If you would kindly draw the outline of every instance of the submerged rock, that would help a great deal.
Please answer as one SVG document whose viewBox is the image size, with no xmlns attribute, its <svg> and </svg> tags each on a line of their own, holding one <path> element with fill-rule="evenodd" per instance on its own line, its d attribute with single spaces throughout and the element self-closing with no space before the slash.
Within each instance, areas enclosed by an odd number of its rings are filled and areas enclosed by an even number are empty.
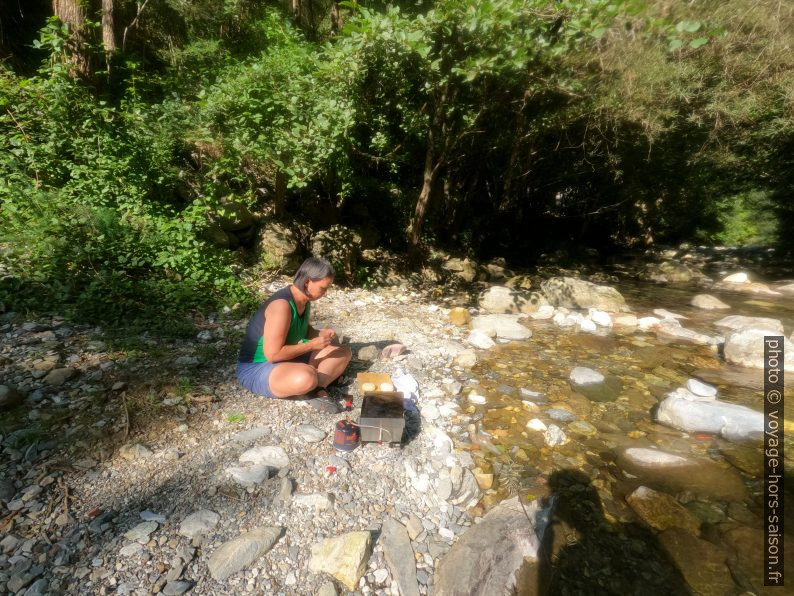
<svg viewBox="0 0 794 596">
<path fill-rule="evenodd" d="M 640 486 L 625 499 L 637 515 L 650 526 L 658 530 L 665 530 L 672 527 L 682 528 L 695 535 L 699 534 L 700 522 L 694 516 L 671 496 L 654 490 L 644 486 Z"/>
<path fill-rule="evenodd" d="M 603 402 L 614 401 L 618 396 L 622 390 L 622 384 L 618 378 L 611 375 L 606 376 L 592 369 L 584 367 L 576 367 L 571 372 L 569 378 L 571 386 L 574 390 L 582 394 L 590 400 L 597 402 Z"/>
<path fill-rule="evenodd" d="M 639 447 L 617 448 L 617 463 L 620 468 L 641 479 L 644 484 L 658 490 L 675 492 L 688 491 L 700 496 L 735 501 L 740 501 L 747 497 L 747 490 L 740 476 L 729 466 L 722 466 L 711 460 L 687 457 L 655 449 Z"/>
<path fill-rule="evenodd" d="M 717 388 L 702 382 L 696 379 L 692 378 L 687 381 L 687 389 L 694 394 L 698 396 L 707 398 L 716 397 L 717 393 Z"/>
<path fill-rule="evenodd" d="M 656 328 L 656 334 L 658 339 L 669 342 L 678 342 L 691 343 L 697 345 L 717 345 L 719 342 L 716 338 L 685 328 L 675 319 L 663 319 Z"/>
<path fill-rule="evenodd" d="M 592 369 L 584 367 L 575 367 L 570 373 L 569 378 L 572 383 L 577 386 L 595 384 L 604 382 L 605 378 L 602 374 Z"/>
<path fill-rule="evenodd" d="M 670 528 L 659 535 L 660 542 L 680 570 L 686 581 L 695 593 L 704 596 L 726 596 L 736 593 L 736 587 L 731 577 L 730 571 L 726 565 L 727 553 L 709 542 L 700 539 L 686 531 L 679 528 Z"/>
<path fill-rule="evenodd" d="M 729 305 L 723 302 L 717 297 L 707 294 L 700 294 L 693 297 L 691 304 L 697 308 L 707 310 L 730 309 Z"/>
</svg>

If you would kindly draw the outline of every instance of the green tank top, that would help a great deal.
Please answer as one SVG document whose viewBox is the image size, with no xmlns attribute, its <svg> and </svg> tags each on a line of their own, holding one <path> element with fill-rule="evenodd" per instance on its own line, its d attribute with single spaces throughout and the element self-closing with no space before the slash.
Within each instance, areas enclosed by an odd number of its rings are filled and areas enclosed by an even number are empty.
<svg viewBox="0 0 794 596">
<path fill-rule="evenodd" d="M 253 325 L 249 324 L 249 330 L 251 327 L 260 329 L 259 334 L 263 332 L 265 319 L 264 314 L 265 309 L 273 300 L 280 299 L 284 299 L 288 301 L 291 309 L 291 315 L 290 324 L 287 335 L 285 339 L 285 345 L 293 345 L 307 341 L 308 330 L 310 315 L 310 308 L 311 304 L 307 303 L 302 317 L 298 313 L 294 302 L 288 288 L 285 288 L 273 295 L 260 309 L 258 313 L 261 317 L 261 325 L 258 321 L 254 322 L 253 319 L 260 318 L 255 316 L 252 320 Z M 264 352 L 263 343 L 264 339 L 264 335 L 259 335 L 251 361 L 255 363 L 267 362 Z"/>
</svg>

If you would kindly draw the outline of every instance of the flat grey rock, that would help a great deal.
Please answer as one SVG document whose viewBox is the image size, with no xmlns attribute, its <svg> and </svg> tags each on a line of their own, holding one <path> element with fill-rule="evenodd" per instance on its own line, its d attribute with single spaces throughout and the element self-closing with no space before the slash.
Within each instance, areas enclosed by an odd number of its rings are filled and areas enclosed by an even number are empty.
<svg viewBox="0 0 794 596">
<path fill-rule="evenodd" d="M 226 469 L 225 474 L 233 479 L 235 482 L 244 487 L 249 487 L 258 485 L 267 480 L 270 474 L 270 467 L 266 465 L 257 464 L 248 467 L 234 466 Z"/>
<path fill-rule="evenodd" d="M 225 543 L 213 552 L 207 563 L 211 576 L 218 581 L 223 581 L 233 574 L 248 566 L 267 552 L 279 538 L 283 529 L 279 527 L 262 527 L 240 535 L 236 538 Z"/>
<path fill-rule="evenodd" d="M 254 442 L 270 435 L 271 431 L 270 427 L 257 427 L 243 431 L 242 431 L 232 436 L 230 440 L 232 443 L 241 445 L 253 443 Z"/>
<path fill-rule="evenodd" d="M 188 581 L 180 580 L 178 581 L 168 581 L 162 590 L 162 594 L 165 596 L 179 596 L 193 587 L 193 583 Z"/>
<path fill-rule="evenodd" d="M 160 525 L 154 521 L 146 521 L 138 524 L 134 527 L 126 532 L 124 535 L 127 539 L 134 542 L 138 542 L 142 544 L 148 542 L 150 536 Z"/>
<path fill-rule="evenodd" d="M 274 446 L 258 446 L 247 450 L 240 456 L 239 461 L 245 463 L 259 464 L 268 466 L 279 469 L 289 466 L 289 459 L 287 453 L 282 447 Z"/>
<path fill-rule="evenodd" d="M 220 520 L 220 516 L 216 513 L 210 510 L 201 510 L 193 513 L 186 517 L 180 525 L 178 533 L 183 536 L 192 539 L 201 534 L 205 534 L 216 526 Z"/>
<path fill-rule="evenodd" d="M 419 596 L 418 582 L 416 576 L 416 564 L 408 533 L 405 527 L 398 521 L 392 518 L 387 518 L 382 525 L 381 532 L 378 542 L 381 546 L 392 577 L 397 582 L 401 596 Z"/>
<path fill-rule="evenodd" d="M 302 424 L 297 427 L 296 431 L 302 439 L 309 443 L 316 443 L 322 441 L 328 434 L 312 424 Z"/>
</svg>

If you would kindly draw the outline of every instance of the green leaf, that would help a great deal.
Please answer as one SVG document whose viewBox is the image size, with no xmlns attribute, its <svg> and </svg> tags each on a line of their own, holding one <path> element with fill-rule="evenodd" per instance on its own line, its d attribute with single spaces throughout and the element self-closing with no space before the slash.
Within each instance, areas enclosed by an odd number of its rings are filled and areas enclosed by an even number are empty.
<svg viewBox="0 0 794 596">
<path fill-rule="evenodd" d="M 675 27 L 676 31 L 680 33 L 685 32 L 692 33 L 696 32 L 701 28 L 702 23 L 698 21 L 681 21 Z"/>
<path fill-rule="evenodd" d="M 697 38 L 689 42 L 689 47 L 693 49 L 696 49 L 708 43 L 708 38 L 700 37 L 702 38 Z"/>
<path fill-rule="evenodd" d="M 670 51 L 674 51 L 679 49 L 683 46 L 683 42 L 681 39 L 677 38 L 673 38 L 670 42 L 668 48 Z"/>
<path fill-rule="evenodd" d="M 599 27 L 589 33 L 591 36 L 596 39 L 601 39 L 606 31 L 606 27 Z"/>
</svg>

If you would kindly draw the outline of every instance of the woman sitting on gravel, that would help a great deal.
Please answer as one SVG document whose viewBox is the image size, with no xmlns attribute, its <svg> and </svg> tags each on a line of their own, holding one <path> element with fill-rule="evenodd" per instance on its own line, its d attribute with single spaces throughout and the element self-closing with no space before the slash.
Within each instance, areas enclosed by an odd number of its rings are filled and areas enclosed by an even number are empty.
<svg viewBox="0 0 794 596">
<path fill-rule="evenodd" d="M 243 386 L 254 393 L 271 398 L 284 398 L 302 396 L 311 393 L 310 403 L 322 412 L 335 413 L 341 410 L 325 388 L 342 374 L 351 359 L 351 348 L 339 345 L 335 331 L 329 327 L 318 331 L 310 326 L 310 303 L 323 297 L 333 282 L 334 269 L 325 259 L 310 256 L 298 269 L 293 284 L 276 292 L 262 304 L 249 321 L 237 364 L 237 378 Z"/>
</svg>

